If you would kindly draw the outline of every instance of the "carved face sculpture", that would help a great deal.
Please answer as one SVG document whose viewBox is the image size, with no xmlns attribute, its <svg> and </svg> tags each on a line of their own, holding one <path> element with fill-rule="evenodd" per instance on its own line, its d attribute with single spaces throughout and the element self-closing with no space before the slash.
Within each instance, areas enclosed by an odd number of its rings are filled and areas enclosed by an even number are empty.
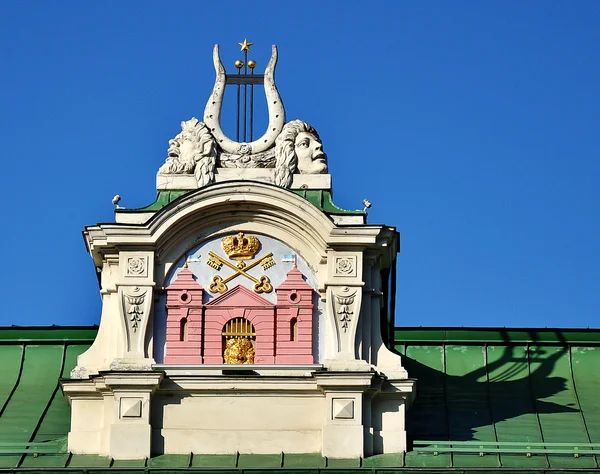
<svg viewBox="0 0 600 474">
<path fill-rule="evenodd" d="M 299 132 L 295 140 L 295 150 L 298 161 L 297 167 L 299 172 L 303 174 L 319 174 L 327 172 L 327 158 L 325 154 L 322 150 L 322 143 L 313 134 L 306 132 Z"/>
</svg>

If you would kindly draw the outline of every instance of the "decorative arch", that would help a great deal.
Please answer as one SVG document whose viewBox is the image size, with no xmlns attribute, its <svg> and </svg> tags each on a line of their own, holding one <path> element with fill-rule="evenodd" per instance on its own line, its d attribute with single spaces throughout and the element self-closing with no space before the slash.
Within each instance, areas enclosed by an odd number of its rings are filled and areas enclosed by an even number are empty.
<svg viewBox="0 0 600 474">
<path fill-rule="evenodd" d="M 285 242 L 306 260 L 312 268 L 317 269 L 326 259 L 328 243 L 335 231 L 335 225 L 326 215 L 303 198 L 290 191 L 262 183 L 249 183 L 242 181 L 232 181 L 213 185 L 190 193 L 162 209 L 146 224 L 156 246 L 157 268 L 157 278 L 168 274 L 171 264 L 192 247 L 200 242 L 236 231 L 269 235 Z"/>
</svg>

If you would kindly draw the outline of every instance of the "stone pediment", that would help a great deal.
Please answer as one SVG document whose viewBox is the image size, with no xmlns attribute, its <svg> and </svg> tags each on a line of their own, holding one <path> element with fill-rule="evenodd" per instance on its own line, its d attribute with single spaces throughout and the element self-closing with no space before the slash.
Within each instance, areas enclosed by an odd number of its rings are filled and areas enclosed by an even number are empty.
<svg viewBox="0 0 600 474">
<path fill-rule="evenodd" d="M 264 298 L 243 286 L 242 285 L 238 285 L 220 296 L 209 302 L 206 306 L 235 307 L 259 307 L 272 308 L 275 306 Z"/>
</svg>

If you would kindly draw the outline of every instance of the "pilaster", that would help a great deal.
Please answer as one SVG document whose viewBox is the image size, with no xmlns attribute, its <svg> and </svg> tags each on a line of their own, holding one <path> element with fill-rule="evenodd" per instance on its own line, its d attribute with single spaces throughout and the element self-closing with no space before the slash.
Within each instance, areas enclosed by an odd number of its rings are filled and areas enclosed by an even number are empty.
<svg viewBox="0 0 600 474">
<path fill-rule="evenodd" d="M 335 372 L 315 373 L 318 388 L 322 390 L 325 395 L 325 417 L 322 435 L 322 455 L 333 458 L 352 458 L 365 457 L 365 433 L 370 427 L 365 425 L 363 419 L 364 411 L 370 411 L 370 397 L 367 392 L 371 390 L 373 383 L 380 382 L 379 377 L 373 373 Z"/>
<path fill-rule="evenodd" d="M 116 285 L 117 289 L 122 332 L 121 337 L 124 341 L 124 353 L 113 360 L 110 366 L 110 370 L 150 370 L 154 360 L 149 352 L 149 342 L 152 338 L 152 324 L 148 324 L 151 319 L 154 287 L 153 275 L 154 265 L 154 252 L 142 252 L 120 251 L 119 256 L 119 279 Z"/>
<path fill-rule="evenodd" d="M 362 280 L 362 252 L 341 252 L 333 250 L 328 250 L 328 280 L 326 284 L 327 316 L 326 356 L 325 365 L 332 370 L 346 370 L 357 371 L 370 369 L 368 363 L 358 357 L 358 351 L 357 330 L 362 298 L 362 288 L 364 284 Z"/>
<path fill-rule="evenodd" d="M 110 426 L 109 456 L 115 459 L 144 459 L 150 457 L 151 449 L 151 438 L 152 428 L 150 422 L 151 395 L 157 388 L 164 374 L 155 372 L 135 372 L 117 373 L 113 372 L 104 374 L 104 380 L 107 387 L 112 391 L 114 398 L 112 422 Z"/>
</svg>

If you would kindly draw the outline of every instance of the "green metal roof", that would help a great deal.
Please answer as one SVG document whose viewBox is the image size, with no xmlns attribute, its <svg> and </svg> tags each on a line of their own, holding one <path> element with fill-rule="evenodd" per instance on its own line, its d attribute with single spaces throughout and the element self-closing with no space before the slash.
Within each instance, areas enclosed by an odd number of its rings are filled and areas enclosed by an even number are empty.
<svg viewBox="0 0 600 474">
<path fill-rule="evenodd" d="M 315 454 L 295 455 L 284 453 L 277 455 L 162 455 L 141 461 L 118 461 L 98 456 L 72 455 L 66 452 L 66 439 L 70 423 L 70 410 L 59 388 L 58 379 L 69 375 L 78 355 L 87 349 L 94 339 L 97 327 L 0 328 L 0 471 L 21 472 L 166 472 L 261 473 L 282 469 L 297 473 L 368 471 L 381 474 L 395 472 L 467 472 L 471 474 L 494 471 L 515 473 L 560 471 L 566 473 L 599 471 L 597 456 L 588 453 L 600 440 L 600 330 L 429 328 L 396 328 L 395 348 L 404 355 L 403 362 L 411 377 L 417 378 L 417 400 L 408 414 L 407 424 L 409 439 L 415 448 L 404 455 L 381 455 L 363 459 L 327 459 Z M 29 454 L 11 454 L 11 445 L 30 444 Z M 31 454 L 45 447 L 54 454 Z M 560 452 L 573 453 L 577 448 L 580 456 Z"/>
<path fill-rule="evenodd" d="M 343 209 L 335 205 L 332 200 L 332 195 L 331 191 L 321 190 L 288 190 L 306 199 L 318 209 L 329 215 L 365 215 L 365 212 L 360 210 L 355 211 Z M 115 212 L 120 213 L 157 212 L 180 197 L 194 191 L 188 190 L 171 190 L 169 191 L 159 191 L 154 202 L 144 207 L 135 209 L 117 208 Z"/>
<path fill-rule="evenodd" d="M 591 443 L 600 443 L 600 330 L 595 330 L 402 328 L 395 331 L 395 349 L 404 355 L 403 364 L 411 377 L 417 378 L 417 400 L 406 418 L 410 441 L 452 441 L 456 451 L 446 452 L 438 446 L 438 455 L 409 452 L 406 457 L 406 466 L 488 467 L 505 467 L 534 469 L 567 468 L 596 469 L 599 463 L 595 455 L 580 456 L 556 454 L 561 449 L 551 445 L 543 449 L 548 454 L 528 456 L 517 452 L 533 443 L 572 443 L 584 450 Z M 461 450 L 477 441 L 499 443 L 496 453 L 479 456 L 477 448 L 473 454 L 464 454 Z"/>
<path fill-rule="evenodd" d="M 0 468 L 29 467 L 33 460 L 36 467 L 53 466 L 64 466 L 69 456 L 68 454 L 41 455 L 37 457 L 6 453 L 11 444 L 22 443 L 42 443 L 59 439 L 60 448 L 66 446 L 65 440 L 70 426 L 70 409 L 59 387 L 59 378 L 68 377 L 70 371 L 76 364 L 77 356 L 86 350 L 90 345 L 96 332 L 95 328 L 12 328 L 0 328 L 0 454 Z"/>
</svg>

